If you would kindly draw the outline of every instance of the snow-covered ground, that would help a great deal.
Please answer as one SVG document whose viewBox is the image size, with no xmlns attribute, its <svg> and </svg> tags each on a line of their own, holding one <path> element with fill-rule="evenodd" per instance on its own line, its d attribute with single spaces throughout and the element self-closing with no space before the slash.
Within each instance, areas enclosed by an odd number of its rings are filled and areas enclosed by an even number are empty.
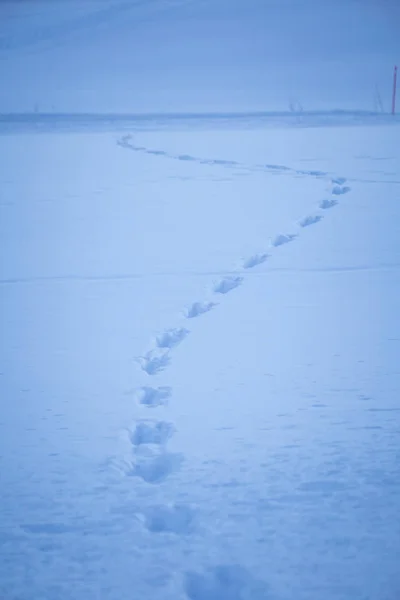
<svg viewBox="0 0 400 600">
<path fill-rule="evenodd" d="M 400 484 L 398 479 L 400 298 L 399 202 L 400 164 L 397 127 L 146 132 L 128 137 L 117 134 L 18 135 L 1 137 L 2 174 L 1 355 L 2 555 L 1 591 L 4 598 L 45 598 L 254 599 L 395 599 L 399 591 L 398 569 Z"/>
<path fill-rule="evenodd" d="M 184 66 L 176 57 L 181 39 L 170 31 L 174 80 L 170 89 L 172 104 L 141 81 L 142 96 L 156 101 L 128 107 L 121 85 L 127 64 L 116 75 L 115 104 L 111 98 L 109 63 L 101 80 L 102 44 L 127 43 L 132 6 L 136 6 L 137 48 L 154 48 L 146 66 L 157 63 L 154 40 L 171 25 L 205 45 L 207 28 L 232 34 L 260 20 L 254 43 L 262 39 L 261 15 L 271 31 L 278 21 L 287 37 L 299 16 L 313 13 L 310 1 L 286 23 L 275 2 L 234 3 L 229 27 L 222 18 L 227 3 L 217 0 L 214 14 L 210 3 L 71 2 L 69 11 L 48 9 L 49 3 L 4 3 L 8 20 L 0 42 L 0 69 L 5 77 L 21 68 L 27 76 L 25 97 L 15 82 L 0 99 L 2 111 L 25 114 L 0 116 L 0 399 L 0 599 L 15 600 L 397 600 L 400 596 L 399 556 L 400 550 L 400 368 L 400 153 L 398 120 L 359 112 L 337 113 L 330 109 L 346 107 L 346 92 L 358 108 L 370 110 L 342 84 L 337 86 L 337 99 L 326 113 L 253 115 L 261 104 L 262 86 L 248 84 L 241 101 L 223 79 L 196 105 Z M 374 3 L 337 3 L 325 9 L 336 36 L 346 14 L 376 20 L 388 40 L 379 59 L 391 54 L 390 28 Z M 118 112 L 179 112 L 185 105 L 187 113 L 211 106 L 214 112 L 247 109 L 245 115 L 137 117 L 118 119 Z M 27 114 L 35 103 L 52 102 L 58 93 L 64 100 L 64 115 Z M 89 55 L 97 66 L 86 105 L 76 79 L 85 74 Z M 48 68 L 64 53 L 66 69 L 56 73 Z M 345 69 L 351 44 L 336 56 Z M 156 87 L 161 81 L 144 70 L 140 74 Z M 82 48 L 88 51 L 74 71 L 71 66 Z M 240 70 L 242 76 L 253 58 L 250 51 Z M 101 82 L 106 92 L 95 105 Z M 283 84 L 275 98 L 288 97 Z M 311 108 L 324 107 L 322 95 Z M 92 113 L 114 113 L 108 120 Z M 366 42 L 368 27 L 358 37 Z M 280 111 L 273 103 L 263 108 Z"/>
</svg>

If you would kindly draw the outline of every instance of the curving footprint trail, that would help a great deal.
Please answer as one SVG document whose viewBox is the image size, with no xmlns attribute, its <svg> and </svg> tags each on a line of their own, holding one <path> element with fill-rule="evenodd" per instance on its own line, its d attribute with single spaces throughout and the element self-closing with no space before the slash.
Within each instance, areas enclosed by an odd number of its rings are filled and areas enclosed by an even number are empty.
<svg viewBox="0 0 400 600">
<path fill-rule="evenodd" d="M 117 145 L 135 152 L 139 152 L 151 155 L 159 156 L 170 159 L 187 162 L 194 162 L 203 165 L 216 166 L 234 169 L 246 170 L 252 172 L 267 172 L 273 174 L 285 174 L 323 179 L 330 176 L 327 172 L 316 170 L 308 170 L 296 169 L 282 165 L 266 164 L 258 164 L 252 165 L 231 160 L 203 158 L 185 154 L 180 154 L 176 155 L 162 150 L 148 148 L 143 146 L 139 146 L 134 144 L 132 136 L 128 134 L 123 136 L 117 141 Z M 340 187 L 340 181 L 346 181 L 342 178 L 338 178 L 333 181 Z"/>
<path fill-rule="evenodd" d="M 269 260 L 279 248 L 295 241 L 305 229 L 322 221 L 325 213 L 339 204 L 339 198 L 350 191 L 345 178 L 329 178 L 331 187 L 330 195 L 322 199 L 315 210 L 298 221 L 296 230 L 288 233 L 279 233 L 271 239 L 265 250 L 242 259 L 243 274 L 227 274 L 212 284 L 210 291 L 211 299 L 195 301 L 183 311 L 183 318 L 187 324 L 192 319 L 204 316 L 219 305 L 212 296 L 223 297 L 244 284 L 246 270 L 253 269 Z M 148 485 L 161 485 L 179 470 L 185 458 L 181 454 L 168 452 L 168 444 L 175 432 L 175 426 L 168 421 L 143 419 L 138 421 L 129 432 L 133 460 L 125 475 L 137 477 Z M 218 565 L 205 572 L 187 572 L 184 577 L 184 590 L 188 600 L 206 600 L 227 597 L 243 600 L 250 597 L 256 600 L 265 600 L 270 596 L 265 584 L 255 579 L 239 565 Z M 189 534 L 195 526 L 195 513 L 192 507 L 185 504 L 147 506 L 140 517 L 144 527 L 150 534 L 159 535 L 165 533 L 181 536 Z M 165 330 L 155 337 L 149 350 L 137 360 L 143 372 L 151 379 L 168 368 L 174 348 L 183 342 L 191 332 L 185 325 Z M 150 385 L 139 388 L 136 392 L 136 402 L 147 410 L 151 410 L 167 406 L 173 394 L 172 388 L 167 386 L 159 387 Z M 216 164 L 223 166 L 259 169 L 259 165 L 251 167 L 232 161 L 215 161 L 199 159 L 188 155 L 175 156 L 159 150 L 151 150 L 131 144 L 129 135 L 117 143 L 126 148 L 185 161 L 195 161 L 204 164 Z M 263 165 L 264 170 L 326 178 L 328 174 L 317 171 L 299 171 L 280 165 Z"/>
</svg>

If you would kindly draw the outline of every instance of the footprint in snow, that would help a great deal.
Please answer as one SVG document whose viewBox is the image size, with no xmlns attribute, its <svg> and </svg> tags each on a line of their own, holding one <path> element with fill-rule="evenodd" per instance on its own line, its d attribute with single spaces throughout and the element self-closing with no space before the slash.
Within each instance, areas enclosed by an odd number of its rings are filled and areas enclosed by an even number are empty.
<svg viewBox="0 0 400 600">
<path fill-rule="evenodd" d="M 148 150 L 147 153 L 150 154 L 158 156 L 165 156 L 166 154 L 166 152 L 161 150 Z"/>
<path fill-rule="evenodd" d="M 132 136 L 128 134 L 123 136 L 118 140 L 117 141 L 117 145 L 119 145 L 123 147 L 129 147 L 130 144 L 132 140 Z"/>
<path fill-rule="evenodd" d="M 182 328 L 177 328 L 175 329 L 169 329 L 159 336 L 157 336 L 156 341 L 158 348 L 166 348 L 171 349 L 177 345 L 189 334 L 189 330 Z"/>
<path fill-rule="evenodd" d="M 274 238 L 270 244 L 274 247 L 278 247 L 282 245 L 286 244 L 294 240 L 297 236 L 296 234 L 280 234 Z"/>
<path fill-rule="evenodd" d="M 216 284 L 213 289 L 215 293 L 226 294 L 241 285 L 243 278 L 239 276 L 233 277 L 226 277 Z"/>
<path fill-rule="evenodd" d="M 172 393 L 172 388 L 167 386 L 163 386 L 155 388 L 145 386 L 137 391 L 136 395 L 138 403 L 152 408 L 166 405 Z"/>
<path fill-rule="evenodd" d="M 301 220 L 299 222 L 300 227 L 306 227 L 317 223 L 321 221 L 323 217 L 320 215 L 309 215 L 307 216 Z"/>
<path fill-rule="evenodd" d="M 192 532 L 195 513 L 193 509 L 189 506 L 181 504 L 175 504 L 173 505 L 165 505 L 155 506 L 146 511 L 144 515 L 144 523 L 146 528 L 153 533 L 174 533 L 180 535 L 184 535 Z"/>
<path fill-rule="evenodd" d="M 148 352 L 145 356 L 138 359 L 142 369 L 144 371 L 149 375 L 154 375 L 165 369 L 169 365 L 170 359 L 168 351 L 153 350 Z"/>
<path fill-rule="evenodd" d="M 352 189 L 348 186 L 334 185 L 332 189 L 332 194 L 335 195 L 342 195 L 347 193 Z"/>
<path fill-rule="evenodd" d="M 165 445 L 175 432 L 175 428 L 172 423 L 161 421 L 157 422 L 141 421 L 136 426 L 133 431 L 130 432 L 130 440 L 133 446 L 139 446 L 144 444 Z"/>
<path fill-rule="evenodd" d="M 177 158 L 178 160 L 185 161 L 194 161 L 198 160 L 194 157 L 190 155 L 182 154 L 184 155 L 178 155 Z"/>
<path fill-rule="evenodd" d="M 346 178 L 342 177 L 338 177 L 333 179 L 332 180 L 332 184 L 336 184 L 340 186 L 344 184 L 346 182 Z"/>
<path fill-rule="evenodd" d="M 322 209 L 326 210 L 332 208 L 338 204 L 338 201 L 334 198 L 330 198 L 332 199 L 325 199 L 320 202 L 319 207 Z"/>
<path fill-rule="evenodd" d="M 170 475 L 179 470 L 180 467 L 183 461 L 183 456 L 179 453 L 172 453 L 164 452 L 160 454 L 143 455 L 137 458 L 137 460 L 128 473 L 128 475 L 138 477 L 147 483 L 156 484 L 165 481 Z"/>
<path fill-rule="evenodd" d="M 218 165 L 225 166 L 234 166 L 240 164 L 235 161 L 226 160 L 222 159 L 210 159 L 208 162 L 208 164 Z"/>
<path fill-rule="evenodd" d="M 286 166 L 281 165 L 267 164 L 264 167 L 270 170 L 276 171 L 280 171 L 284 172 L 286 171 L 290 171 L 290 168 Z"/>
<path fill-rule="evenodd" d="M 317 170 L 300 170 L 302 171 L 297 171 L 298 174 L 321 178 L 326 176 L 326 172 L 321 171 Z"/>
<path fill-rule="evenodd" d="M 186 317 L 189 318 L 195 318 L 213 309 L 218 304 L 211 302 L 196 302 L 190 306 L 186 312 Z"/>
<path fill-rule="evenodd" d="M 256 254 L 243 261 L 243 268 L 245 269 L 249 269 L 254 267 L 263 263 L 267 260 L 268 256 L 268 254 Z"/>
</svg>

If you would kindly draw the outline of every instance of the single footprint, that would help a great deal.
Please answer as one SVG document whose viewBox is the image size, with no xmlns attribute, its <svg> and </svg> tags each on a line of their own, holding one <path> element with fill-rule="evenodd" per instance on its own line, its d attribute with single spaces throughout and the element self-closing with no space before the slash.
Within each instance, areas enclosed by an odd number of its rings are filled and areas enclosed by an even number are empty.
<svg viewBox="0 0 400 600">
<path fill-rule="evenodd" d="M 346 186 L 334 185 L 334 186 L 332 189 L 332 194 L 335 195 L 342 195 L 348 193 L 351 189 L 350 187 Z"/>
<path fill-rule="evenodd" d="M 274 247 L 278 247 L 282 245 L 286 244 L 294 240 L 297 236 L 296 234 L 279 234 L 272 240 L 271 245 Z"/>
<path fill-rule="evenodd" d="M 190 155 L 188 155 L 182 154 L 184 155 L 179 155 L 176 157 L 178 160 L 185 161 L 194 161 L 198 160 L 194 157 Z"/>
<path fill-rule="evenodd" d="M 267 260 L 268 256 L 268 254 L 264 253 L 266 254 L 256 254 L 243 261 L 243 268 L 245 269 L 249 269 L 254 267 L 263 263 Z"/>
<path fill-rule="evenodd" d="M 144 371 L 149 375 L 154 375 L 165 369 L 169 365 L 170 359 L 168 351 L 152 350 L 147 353 L 144 357 L 139 357 L 139 362 L 143 371 Z"/>
<path fill-rule="evenodd" d="M 174 504 L 172 505 L 164 505 L 154 506 L 148 509 L 144 515 L 145 519 L 144 523 L 149 532 L 156 533 L 160 533 L 167 532 L 182 535 L 188 534 L 192 532 L 195 513 L 191 507 L 181 504 Z"/>
<path fill-rule="evenodd" d="M 150 154 L 158 156 L 165 156 L 166 154 L 166 152 L 161 150 L 147 150 L 148 154 Z"/>
<path fill-rule="evenodd" d="M 334 198 L 330 198 L 332 199 L 325 199 L 320 202 L 319 207 L 324 210 L 329 209 L 337 205 L 338 203 L 338 201 Z"/>
<path fill-rule="evenodd" d="M 174 453 L 162 452 L 164 453 L 140 456 L 132 467 L 128 474 L 132 476 L 138 477 L 148 483 L 155 484 L 162 482 L 179 469 L 183 461 L 183 456 L 179 453 Z"/>
<path fill-rule="evenodd" d="M 266 168 L 271 170 L 284 171 L 289 171 L 291 170 L 288 166 L 270 164 L 266 164 L 265 167 Z"/>
<path fill-rule="evenodd" d="M 211 302 L 195 302 L 186 312 L 186 317 L 189 318 L 195 318 L 213 309 L 218 304 Z"/>
<path fill-rule="evenodd" d="M 302 171 L 297 171 L 297 173 L 304 175 L 315 177 L 325 177 L 326 175 L 326 173 L 322 171 L 316 170 L 300 170 Z"/>
<path fill-rule="evenodd" d="M 226 294 L 241 285 L 243 278 L 239 276 L 232 276 L 230 277 L 226 277 L 216 284 L 213 289 L 215 293 Z"/>
<path fill-rule="evenodd" d="M 333 179 L 332 180 L 332 184 L 336 184 L 340 186 L 344 184 L 346 182 L 346 178 L 342 177 L 338 177 Z"/>
<path fill-rule="evenodd" d="M 320 215 L 309 215 L 299 221 L 299 225 L 303 228 L 319 222 L 324 218 Z"/>
<path fill-rule="evenodd" d="M 166 331 L 162 334 L 156 338 L 156 343 L 159 348 L 167 348 L 171 349 L 177 345 L 189 334 L 189 330 L 182 328 L 177 328 L 175 329 L 170 329 Z"/>
<path fill-rule="evenodd" d="M 132 136 L 129 134 L 123 136 L 118 140 L 117 141 L 117 145 L 119 145 L 123 147 L 129 147 L 130 143 L 132 140 Z"/>
<path fill-rule="evenodd" d="M 163 386 L 155 388 L 145 386 L 136 391 L 136 396 L 138 403 L 144 405 L 148 407 L 154 407 L 163 406 L 167 404 L 168 400 L 171 396 L 172 392 L 172 388 L 167 386 Z"/>
<path fill-rule="evenodd" d="M 212 162 L 212 164 L 216 165 L 227 166 L 233 166 L 239 164 L 235 161 L 233 161 L 221 159 L 213 159 Z"/>
<path fill-rule="evenodd" d="M 168 422 L 162 421 L 156 422 L 140 421 L 136 426 L 132 432 L 130 432 L 130 440 L 133 446 L 139 446 L 145 444 L 165 445 L 175 432 L 175 428 L 173 424 Z"/>
</svg>

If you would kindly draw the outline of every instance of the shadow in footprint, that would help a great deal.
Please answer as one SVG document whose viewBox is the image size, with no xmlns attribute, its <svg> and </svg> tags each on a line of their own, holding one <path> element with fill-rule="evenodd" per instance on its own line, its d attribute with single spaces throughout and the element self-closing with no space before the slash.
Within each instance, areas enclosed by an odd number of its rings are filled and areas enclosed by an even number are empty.
<svg viewBox="0 0 400 600">
<path fill-rule="evenodd" d="M 143 444 L 150 444 L 165 445 L 175 432 L 175 428 L 172 423 L 168 423 L 165 421 L 158 421 L 156 424 L 148 421 L 141 421 L 129 435 L 131 442 L 133 446 L 140 446 Z"/>
<path fill-rule="evenodd" d="M 175 329 L 169 329 L 159 336 L 157 336 L 156 341 L 158 348 L 168 348 L 170 349 L 176 346 L 189 334 L 189 330 L 182 328 L 177 328 Z"/>
<path fill-rule="evenodd" d="M 279 234 L 272 240 L 271 245 L 274 247 L 278 247 L 283 245 L 289 243 L 294 240 L 297 236 L 296 234 Z"/>
<path fill-rule="evenodd" d="M 320 202 L 319 207 L 322 209 L 326 210 L 332 208 L 338 204 L 338 201 L 334 198 L 330 198 L 332 199 L 325 199 Z"/>
<path fill-rule="evenodd" d="M 180 467 L 183 461 L 183 456 L 178 453 L 169 453 L 165 452 L 160 454 L 139 457 L 136 463 L 128 474 L 140 478 L 148 483 L 155 484 L 160 483 L 167 479 L 170 475 L 179 470 Z"/>
<path fill-rule="evenodd" d="M 194 157 L 190 155 L 179 155 L 176 157 L 178 160 L 185 161 L 197 161 L 196 157 Z"/>
<path fill-rule="evenodd" d="M 223 166 L 235 166 L 239 164 L 235 161 L 226 160 L 222 159 L 211 159 L 210 162 L 210 164 Z"/>
<path fill-rule="evenodd" d="M 218 304 L 211 302 L 195 302 L 186 312 L 186 317 L 189 318 L 195 318 L 201 315 L 202 314 L 206 313 L 213 309 Z"/>
<path fill-rule="evenodd" d="M 219 565 L 202 574 L 191 572 L 186 573 L 185 582 L 185 591 L 189 600 L 269 600 L 271 597 L 265 583 L 253 578 L 247 570 L 239 565 Z"/>
<path fill-rule="evenodd" d="M 226 294 L 241 285 L 243 278 L 239 276 L 233 277 L 227 277 L 223 279 L 215 285 L 213 289 L 215 293 Z"/>
<path fill-rule="evenodd" d="M 332 194 L 335 195 L 342 195 L 348 193 L 351 189 L 350 187 L 346 186 L 335 185 L 332 189 Z"/>
<path fill-rule="evenodd" d="M 148 407 L 156 407 L 166 405 L 172 393 L 172 388 L 167 386 L 163 386 L 156 388 L 149 387 L 145 386 L 138 390 L 136 394 L 137 399 L 138 403 L 144 405 Z"/>
<path fill-rule="evenodd" d="M 266 254 L 256 254 L 243 261 L 243 268 L 246 269 L 250 269 L 259 265 L 263 263 L 267 260 L 268 256 L 268 254 L 264 253 Z"/>
<path fill-rule="evenodd" d="M 319 222 L 324 218 L 320 215 L 310 215 L 308 216 L 307 216 L 301 220 L 299 222 L 300 227 L 306 227 Z"/>
<path fill-rule="evenodd" d="M 316 170 L 301 170 L 296 172 L 299 174 L 314 177 L 326 177 L 327 173 L 322 171 Z"/>
<path fill-rule="evenodd" d="M 193 528 L 194 517 L 195 515 L 194 510 L 189 506 L 178 504 L 169 506 L 165 505 L 155 506 L 150 508 L 145 514 L 145 526 L 150 532 L 157 533 L 174 533 L 180 535 L 190 534 Z"/>
<path fill-rule="evenodd" d="M 143 421 L 137 424 L 134 430 L 130 434 L 130 440 L 133 446 L 138 446 L 148 444 L 165 445 L 175 432 L 175 428 L 172 423 L 161 421 L 155 423 Z"/>
<path fill-rule="evenodd" d="M 264 165 L 266 169 L 277 171 L 281 171 L 283 172 L 292 170 L 289 167 L 281 165 L 267 164 L 265 165 Z"/>
<path fill-rule="evenodd" d="M 139 359 L 142 370 L 144 371 L 149 375 L 154 375 L 165 369 L 168 365 L 170 361 L 169 355 L 167 351 L 162 352 L 154 350 L 149 352 L 144 356 Z"/>
</svg>

